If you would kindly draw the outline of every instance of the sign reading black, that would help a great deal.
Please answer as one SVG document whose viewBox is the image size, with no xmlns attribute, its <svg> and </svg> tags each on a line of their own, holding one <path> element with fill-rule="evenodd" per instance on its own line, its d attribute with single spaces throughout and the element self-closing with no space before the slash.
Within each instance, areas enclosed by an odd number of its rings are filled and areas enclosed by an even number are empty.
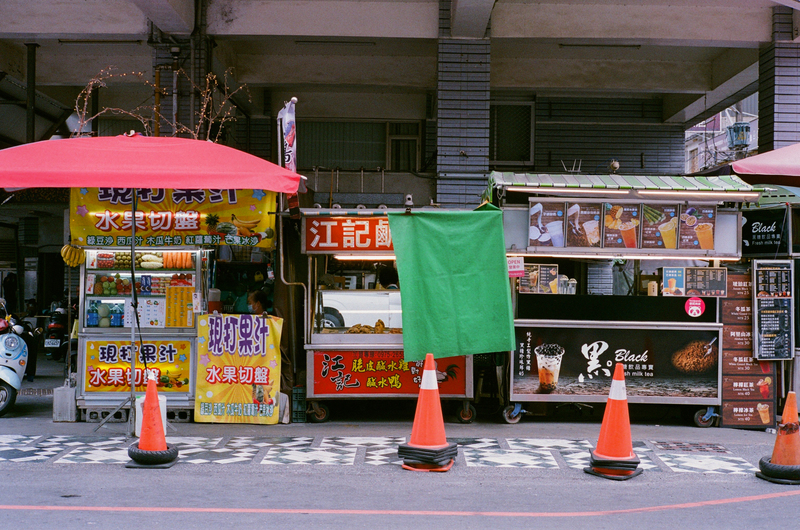
<svg viewBox="0 0 800 530">
<path fill-rule="evenodd" d="M 743 211 L 742 242 L 742 256 L 788 254 L 788 224 L 786 220 L 786 208 L 781 208 L 769 209 L 749 210 Z"/>
<path fill-rule="evenodd" d="M 570 327 L 528 327 L 521 323 L 516 329 L 516 350 L 513 354 L 511 370 L 511 399 L 521 401 L 568 401 L 572 400 L 603 401 L 607 399 L 614 368 L 617 363 L 624 363 L 628 401 L 641 403 L 678 402 L 709 402 L 719 398 L 719 330 L 665 329 Z"/>
<path fill-rule="evenodd" d="M 792 332 L 793 290 L 793 262 L 789 260 L 753 260 L 753 288 L 755 292 L 755 304 L 753 318 L 753 333 L 754 357 L 759 360 L 778 360 L 794 358 L 794 337 Z"/>
</svg>

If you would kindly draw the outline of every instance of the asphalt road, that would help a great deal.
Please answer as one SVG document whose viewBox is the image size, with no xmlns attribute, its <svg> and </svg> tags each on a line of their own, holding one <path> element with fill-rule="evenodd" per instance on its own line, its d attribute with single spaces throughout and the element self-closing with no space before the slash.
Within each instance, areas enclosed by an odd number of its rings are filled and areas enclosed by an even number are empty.
<svg viewBox="0 0 800 530">
<path fill-rule="evenodd" d="M 453 468 L 445 473 L 415 473 L 394 465 L 369 465 L 364 447 L 353 451 L 354 459 L 347 465 L 302 464 L 268 465 L 267 449 L 261 448 L 255 457 L 240 464 L 190 463 L 186 454 L 170 469 L 129 469 L 118 463 L 65 463 L 76 450 L 61 447 L 58 454 L 41 461 L 0 461 L 0 528 L 107 528 L 160 527 L 183 528 L 257 527 L 298 528 L 532 528 L 714 528 L 727 529 L 796 526 L 800 511 L 800 486 L 775 485 L 756 478 L 752 472 L 722 473 L 674 467 L 675 450 L 659 449 L 659 442 L 678 442 L 703 448 L 719 445 L 727 451 L 723 457 L 738 460 L 745 468 L 756 466 L 760 457 L 771 453 L 776 435 L 769 432 L 690 427 L 668 411 L 653 408 L 644 411 L 632 410 L 632 438 L 653 455 L 654 466 L 630 481 L 616 482 L 592 476 L 568 465 L 569 453 L 549 451 L 557 466 L 548 468 L 514 467 L 488 467 L 464 445 Z M 217 440 L 221 448 L 237 437 L 308 439 L 311 447 L 323 447 L 327 439 L 363 437 L 407 437 L 411 431 L 414 407 L 401 403 L 374 405 L 364 403 L 332 407 L 333 419 L 330 423 L 257 426 L 174 424 L 167 437 L 198 437 Z M 526 417 L 518 425 L 507 425 L 488 413 L 469 425 L 446 421 L 447 438 L 491 442 L 498 447 L 492 455 L 511 453 L 520 440 L 597 440 L 601 418 L 566 409 L 549 418 Z M 97 423 L 52 423 L 52 396 L 21 396 L 18 409 L 0 420 L 0 439 L 24 435 L 32 448 L 57 435 L 87 440 L 125 436 L 125 424 L 109 424 L 96 431 Z M 34 384 L 53 382 L 60 384 L 58 375 L 45 375 Z"/>
</svg>

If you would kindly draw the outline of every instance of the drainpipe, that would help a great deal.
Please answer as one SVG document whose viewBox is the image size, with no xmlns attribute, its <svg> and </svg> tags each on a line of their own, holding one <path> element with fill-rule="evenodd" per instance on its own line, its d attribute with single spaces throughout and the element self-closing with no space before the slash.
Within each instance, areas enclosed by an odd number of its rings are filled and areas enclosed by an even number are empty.
<svg viewBox="0 0 800 530">
<path fill-rule="evenodd" d="M 30 143 L 35 141 L 35 106 L 36 84 L 36 49 L 39 45 L 35 43 L 26 43 L 27 51 L 27 87 L 26 110 L 26 116 L 27 120 L 26 127 L 26 142 Z"/>
</svg>

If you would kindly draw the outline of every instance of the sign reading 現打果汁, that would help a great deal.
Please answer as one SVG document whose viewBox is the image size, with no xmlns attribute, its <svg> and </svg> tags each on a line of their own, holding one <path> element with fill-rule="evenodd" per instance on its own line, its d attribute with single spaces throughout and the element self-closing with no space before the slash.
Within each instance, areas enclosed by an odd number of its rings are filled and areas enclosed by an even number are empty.
<svg viewBox="0 0 800 530">
<path fill-rule="evenodd" d="M 199 189 L 136 189 L 137 205 L 135 216 L 131 208 L 134 188 L 72 188 L 70 199 L 70 229 L 73 245 L 103 247 L 131 246 L 132 230 L 135 226 L 136 247 L 151 247 L 206 245 L 237 245 L 266 248 L 274 247 L 275 226 L 276 193 L 267 190 Z"/>
<path fill-rule="evenodd" d="M 137 364 L 133 379 L 137 391 L 144 391 L 149 374 L 155 377 L 160 391 L 179 393 L 188 393 L 190 389 L 189 378 L 192 341 L 180 339 L 161 339 L 136 342 Z M 85 392 L 129 392 L 131 377 L 131 341 L 123 339 L 92 339 L 85 342 L 85 356 L 84 388 Z"/>
<path fill-rule="evenodd" d="M 242 314 L 201 315 L 198 319 L 198 344 L 196 390 L 194 421 L 202 422 L 276 424 L 279 418 L 280 362 L 280 342 L 283 322 L 281 318 Z"/>
</svg>

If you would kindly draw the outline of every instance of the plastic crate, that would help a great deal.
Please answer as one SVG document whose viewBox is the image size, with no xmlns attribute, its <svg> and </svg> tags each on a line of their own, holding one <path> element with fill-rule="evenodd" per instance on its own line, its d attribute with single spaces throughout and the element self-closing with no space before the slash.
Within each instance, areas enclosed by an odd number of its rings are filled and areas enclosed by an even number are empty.
<svg viewBox="0 0 800 530">
<path fill-rule="evenodd" d="M 306 396 L 305 387 L 301 386 L 293 387 L 292 396 L 292 423 L 306 423 L 306 402 L 305 398 Z"/>
</svg>

